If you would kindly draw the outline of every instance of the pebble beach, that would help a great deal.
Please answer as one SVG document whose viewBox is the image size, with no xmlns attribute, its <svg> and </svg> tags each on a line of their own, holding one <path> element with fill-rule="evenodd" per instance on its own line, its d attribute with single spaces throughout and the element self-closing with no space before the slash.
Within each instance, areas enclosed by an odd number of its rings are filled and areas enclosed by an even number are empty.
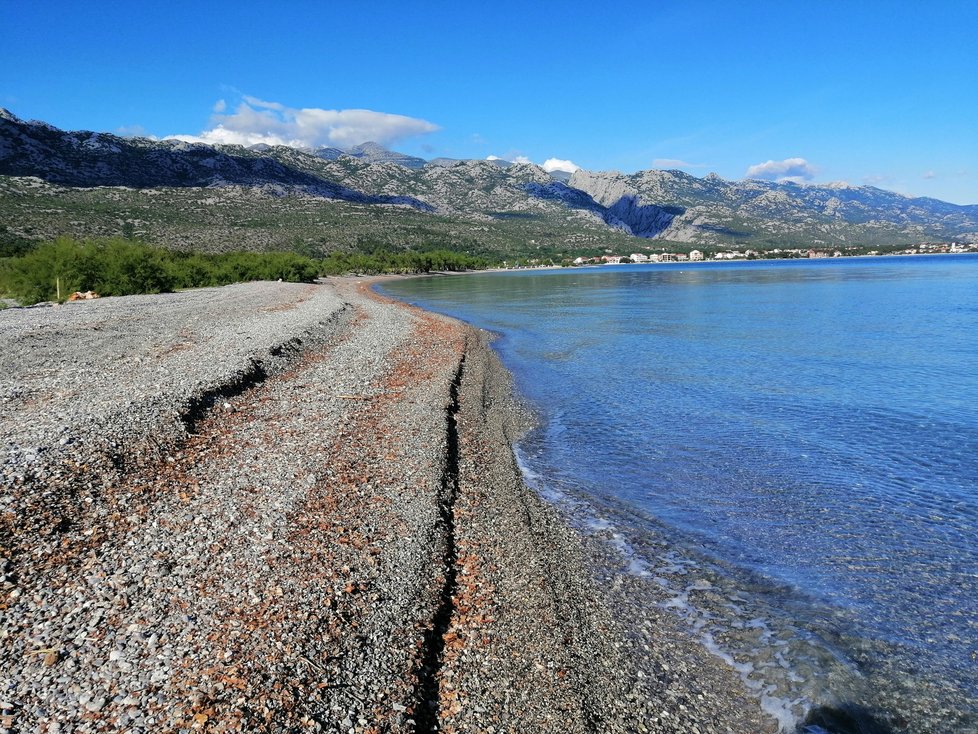
<svg viewBox="0 0 978 734">
<path fill-rule="evenodd" d="M 598 590 L 586 544 L 523 481 L 511 447 L 532 421 L 482 331 L 378 296 L 367 279 L 339 278 L 318 284 L 254 283 L 160 295 L 132 296 L 0 312 L 0 732 L 563 732 L 776 732 L 736 675 L 661 610 L 628 608 L 618 589 Z"/>
</svg>

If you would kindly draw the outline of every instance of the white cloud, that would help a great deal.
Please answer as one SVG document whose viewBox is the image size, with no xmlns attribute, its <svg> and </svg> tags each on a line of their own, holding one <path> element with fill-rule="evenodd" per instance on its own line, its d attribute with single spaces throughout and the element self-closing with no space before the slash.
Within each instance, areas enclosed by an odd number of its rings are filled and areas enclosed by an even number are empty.
<svg viewBox="0 0 978 734">
<path fill-rule="evenodd" d="M 269 110 L 282 111 L 286 109 L 281 103 L 266 101 L 260 99 L 249 95 L 244 95 L 243 99 L 245 103 L 254 107 L 264 108 Z"/>
<path fill-rule="evenodd" d="M 437 125 L 421 119 L 363 109 L 329 110 L 314 108 L 291 108 L 281 104 L 246 96 L 232 114 L 222 114 L 227 105 L 222 99 L 215 106 L 210 128 L 196 136 L 186 135 L 169 136 L 174 139 L 212 144 L 230 144 L 251 145 L 260 143 L 298 147 L 336 146 L 346 148 L 370 141 L 387 145 L 406 138 L 433 132 L 439 129 Z"/>
<path fill-rule="evenodd" d="M 776 181 L 780 183 L 787 182 L 800 183 L 811 180 L 817 172 L 817 168 L 809 164 L 804 158 L 789 158 L 781 161 L 768 160 L 767 162 L 750 166 L 745 175 L 748 178 Z"/>
<path fill-rule="evenodd" d="M 518 155 L 515 151 L 511 151 L 505 155 L 486 155 L 486 161 L 505 161 L 508 163 L 518 163 L 529 166 L 538 166 L 548 173 L 555 171 L 565 171 L 572 174 L 581 168 L 573 161 L 566 161 L 560 158 L 549 158 L 542 163 L 535 163 L 524 155 Z"/>
<path fill-rule="evenodd" d="M 225 112 L 227 105 L 225 99 L 220 99 L 214 104 L 213 108 L 213 112 L 217 113 L 221 113 Z"/>
<path fill-rule="evenodd" d="M 541 166 L 546 172 L 561 171 L 569 173 L 573 173 L 581 168 L 569 160 L 565 160 L 554 158 L 549 158 Z"/>
<path fill-rule="evenodd" d="M 489 155 L 485 159 L 489 161 L 499 160 L 515 164 L 536 165 L 548 172 L 561 171 L 569 173 L 573 173 L 581 168 L 572 161 L 555 158 L 549 158 L 541 164 L 536 164 L 528 157 L 524 155 L 519 155 L 512 151 L 503 156 Z"/>
<path fill-rule="evenodd" d="M 932 170 L 929 170 L 923 174 L 923 178 L 926 179 L 932 179 L 936 178 L 937 174 Z"/>
</svg>

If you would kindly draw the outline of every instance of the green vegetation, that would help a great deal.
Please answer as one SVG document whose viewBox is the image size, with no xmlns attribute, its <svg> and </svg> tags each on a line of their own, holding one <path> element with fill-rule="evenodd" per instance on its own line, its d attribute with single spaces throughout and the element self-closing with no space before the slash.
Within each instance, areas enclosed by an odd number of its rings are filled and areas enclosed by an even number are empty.
<svg viewBox="0 0 978 734">
<path fill-rule="evenodd" d="M 24 253 L 30 249 L 33 243 L 28 239 L 21 237 L 10 231 L 8 227 L 4 224 L 0 223 L 0 259 Z"/>
<path fill-rule="evenodd" d="M 9 296 L 25 305 L 46 301 L 63 301 L 76 291 L 94 291 L 103 296 L 166 292 L 181 288 L 206 287 L 253 280 L 281 280 L 289 282 L 310 282 L 320 275 L 349 273 L 407 273 L 484 268 L 489 264 L 487 260 L 445 251 L 425 252 L 377 252 L 373 254 L 332 253 L 322 260 L 293 252 L 231 252 L 216 254 L 176 252 L 120 238 L 80 241 L 68 238 L 60 238 L 37 246 L 21 255 L 0 259 L 0 297 Z"/>
<path fill-rule="evenodd" d="M 492 264 L 485 258 L 470 256 L 444 250 L 438 250 L 430 252 L 386 252 L 382 251 L 371 254 L 332 252 L 321 263 L 321 274 L 326 275 L 335 275 L 347 273 L 378 274 L 383 273 L 426 273 L 434 271 L 458 271 L 487 268 Z"/>
<path fill-rule="evenodd" d="M 375 205 L 303 196 L 273 196 L 261 190 L 237 187 L 139 189 L 62 187 L 38 181 L 0 176 L 0 220 L 8 229 L 9 251 L 4 251 L 0 232 L 0 256 L 20 254 L 28 246 L 66 234 L 80 239 L 130 236 L 171 250 L 207 253 L 292 251 L 318 260 L 334 252 L 425 252 L 445 250 L 495 262 L 517 259 L 559 260 L 565 255 L 575 256 L 588 247 L 600 252 L 637 252 L 654 243 L 609 228 L 600 221 L 565 211 L 511 215 L 494 209 L 492 217 L 465 217 L 424 212 L 408 207 Z"/>
<path fill-rule="evenodd" d="M 320 270 L 314 261 L 292 253 L 233 253 L 217 256 L 177 253 L 122 239 L 78 241 L 66 237 L 36 247 L 21 256 L 5 259 L 0 266 L 0 290 L 26 305 L 44 301 L 64 301 L 75 291 L 94 291 L 104 296 L 167 292 L 179 288 L 219 285 L 246 280 L 279 279 L 293 281 L 311 281 Z"/>
</svg>

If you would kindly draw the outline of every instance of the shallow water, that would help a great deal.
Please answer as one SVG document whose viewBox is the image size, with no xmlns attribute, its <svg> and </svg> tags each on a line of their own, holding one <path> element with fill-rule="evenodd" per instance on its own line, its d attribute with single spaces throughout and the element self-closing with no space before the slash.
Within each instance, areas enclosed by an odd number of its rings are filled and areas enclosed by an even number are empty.
<svg viewBox="0 0 978 734">
<path fill-rule="evenodd" d="M 730 662 L 789 731 L 818 705 L 854 706 L 895 731 L 978 731 L 978 261 L 974 255 L 715 264 L 626 266 L 444 277 L 388 282 L 384 291 L 500 333 L 496 348 L 544 420 L 518 447 L 527 476 L 541 492 L 570 509 L 582 531 L 604 539 L 618 550 L 625 568 L 657 592 L 663 606 L 680 616 L 709 649 Z"/>
</svg>

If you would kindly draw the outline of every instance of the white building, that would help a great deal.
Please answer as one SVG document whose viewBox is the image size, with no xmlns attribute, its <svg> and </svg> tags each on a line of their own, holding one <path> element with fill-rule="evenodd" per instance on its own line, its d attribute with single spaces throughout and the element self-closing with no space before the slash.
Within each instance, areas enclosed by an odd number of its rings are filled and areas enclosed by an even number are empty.
<svg viewBox="0 0 978 734">
<path fill-rule="evenodd" d="M 705 258 L 702 252 L 698 250 L 692 250 L 689 254 L 689 261 L 701 261 Z"/>
<path fill-rule="evenodd" d="M 650 259 L 644 254 L 638 253 L 634 253 L 630 255 L 631 262 L 636 263 L 647 263 Z"/>
</svg>

